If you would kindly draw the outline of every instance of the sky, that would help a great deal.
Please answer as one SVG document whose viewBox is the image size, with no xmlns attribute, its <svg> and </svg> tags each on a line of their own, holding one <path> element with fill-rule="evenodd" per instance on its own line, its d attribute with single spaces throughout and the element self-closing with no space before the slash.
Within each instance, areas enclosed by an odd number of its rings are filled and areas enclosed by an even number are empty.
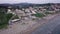
<svg viewBox="0 0 60 34">
<path fill-rule="evenodd" d="M 49 3 L 60 3 L 60 0 L 0 0 L 0 4 L 3 3 L 11 3 L 9 4 L 18 3 L 26 3 L 24 2 L 29 3 L 34 3 L 38 4 Z"/>
</svg>

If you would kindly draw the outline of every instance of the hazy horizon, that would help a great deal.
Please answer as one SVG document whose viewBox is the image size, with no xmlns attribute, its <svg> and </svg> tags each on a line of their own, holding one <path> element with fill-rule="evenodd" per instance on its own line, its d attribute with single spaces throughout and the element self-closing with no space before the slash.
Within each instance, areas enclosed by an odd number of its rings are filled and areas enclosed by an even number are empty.
<svg viewBox="0 0 60 34">
<path fill-rule="evenodd" d="M 50 3 L 60 3 L 60 0 L 0 0 L 0 4 L 7 3 L 13 4 L 16 3 L 32 3 L 39 4 Z"/>
</svg>

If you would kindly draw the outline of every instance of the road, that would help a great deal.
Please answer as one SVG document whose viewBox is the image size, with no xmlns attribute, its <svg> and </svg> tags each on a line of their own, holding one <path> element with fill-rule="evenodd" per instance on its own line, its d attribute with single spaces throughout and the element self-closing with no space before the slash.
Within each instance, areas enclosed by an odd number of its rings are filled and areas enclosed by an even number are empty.
<svg viewBox="0 0 60 34">
<path fill-rule="evenodd" d="M 31 34 L 59 34 L 60 32 L 60 16 L 58 16 L 56 17 L 48 22 L 48 23 L 42 25 L 32 32 Z"/>
</svg>

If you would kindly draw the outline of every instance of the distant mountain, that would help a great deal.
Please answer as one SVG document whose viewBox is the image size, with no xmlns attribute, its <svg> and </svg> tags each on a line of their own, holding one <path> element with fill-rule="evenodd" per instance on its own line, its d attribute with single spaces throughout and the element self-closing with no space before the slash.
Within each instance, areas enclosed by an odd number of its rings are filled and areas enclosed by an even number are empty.
<svg viewBox="0 0 60 34">
<path fill-rule="evenodd" d="M 0 6 L 11 6 L 13 4 L 0 4 Z"/>
<path fill-rule="evenodd" d="M 27 3 L 19 3 L 17 4 L 0 4 L 0 8 L 2 5 L 2 7 L 6 7 L 10 6 L 15 7 L 27 7 L 32 6 L 30 7 L 37 6 L 47 6 L 54 5 L 55 4 L 60 5 L 60 3 L 51 3 L 43 4 L 39 4 Z"/>
<path fill-rule="evenodd" d="M 56 5 L 54 4 L 60 5 L 60 3 L 51 3 L 43 4 L 39 4 L 27 3 L 20 3 L 18 4 L 14 4 L 14 6 L 25 7 L 27 7 L 32 6 L 30 7 L 37 6 L 47 6 Z"/>
</svg>

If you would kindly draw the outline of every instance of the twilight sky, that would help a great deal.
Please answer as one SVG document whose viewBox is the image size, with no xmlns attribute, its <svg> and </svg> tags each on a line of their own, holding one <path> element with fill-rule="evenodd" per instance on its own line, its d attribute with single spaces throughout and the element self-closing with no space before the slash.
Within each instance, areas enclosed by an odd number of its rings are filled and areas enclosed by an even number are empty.
<svg viewBox="0 0 60 34">
<path fill-rule="evenodd" d="M 38 4 L 47 3 L 60 3 L 60 0 L 0 0 L 0 4 L 3 3 L 12 3 L 10 4 L 15 3 L 24 3 L 22 2 L 31 3 L 40 3 Z"/>
</svg>

